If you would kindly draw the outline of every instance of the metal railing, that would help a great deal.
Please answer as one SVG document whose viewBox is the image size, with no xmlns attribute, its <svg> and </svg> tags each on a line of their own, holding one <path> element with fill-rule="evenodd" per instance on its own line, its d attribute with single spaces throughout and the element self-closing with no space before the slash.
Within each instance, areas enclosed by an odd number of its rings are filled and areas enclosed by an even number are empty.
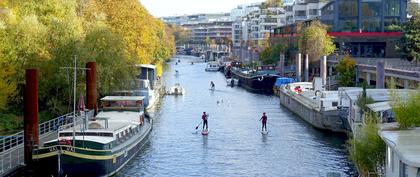
<svg viewBox="0 0 420 177">
<path fill-rule="evenodd" d="M 0 137 L 0 176 L 6 175 L 8 173 L 12 170 L 24 165 L 24 148 L 23 150 L 24 142 L 24 132 L 22 131 L 15 134 L 7 136 Z M 73 122 L 73 113 L 68 113 L 43 123 L 39 125 L 39 138 L 40 144 L 44 138 L 56 132 L 64 127 L 71 127 Z M 87 117 L 93 117 L 94 111 L 92 110 L 85 113 Z M 77 121 L 77 125 L 81 121 Z"/>
</svg>

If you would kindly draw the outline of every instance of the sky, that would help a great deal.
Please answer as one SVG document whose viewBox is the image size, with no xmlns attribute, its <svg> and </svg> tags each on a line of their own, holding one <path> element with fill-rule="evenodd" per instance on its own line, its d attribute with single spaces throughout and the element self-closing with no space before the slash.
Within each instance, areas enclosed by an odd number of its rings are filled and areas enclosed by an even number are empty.
<svg viewBox="0 0 420 177">
<path fill-rule="evenodd" d="M 180 15 L 192 14 L 205 13 L 212 13 L 227 12 L 241 4 L 247 4 L 265 1 L 263 0 L 139 0 L 153 16 L 158 17 Z"/>
</svg>

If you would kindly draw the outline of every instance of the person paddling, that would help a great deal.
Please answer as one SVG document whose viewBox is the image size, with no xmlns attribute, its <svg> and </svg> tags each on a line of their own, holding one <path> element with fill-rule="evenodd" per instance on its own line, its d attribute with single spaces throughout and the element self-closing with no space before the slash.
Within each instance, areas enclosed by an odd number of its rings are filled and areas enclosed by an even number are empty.
<svg viewBox="0 0 420 177">
<path fill-rule="evenodd" d="M 207 123 L 208 116 L 205 111 L 204 113 L 203 111 L 202 119 L 203 123 L 203 131 L 206 130 L 208 130 L 208 121 Z M 204 128 L 205 127 L 207 128 Z"/>
<path fill-rule="evenodd" d="M 215 85 L 213 81 L 211 81 L 210 85 L 212 90 L 216 89 L 215 88 Z"/>
<path fill-rule="evenodd" d="M 266 124 L 267 122 L 267 117 L 265 112 L 264 112 L 262 117 L 261 117 L 260 121 L 262 121 L 262 131 L 264 131 L 264 127 L 266 132 L 267 130 Z"/>
</svg>

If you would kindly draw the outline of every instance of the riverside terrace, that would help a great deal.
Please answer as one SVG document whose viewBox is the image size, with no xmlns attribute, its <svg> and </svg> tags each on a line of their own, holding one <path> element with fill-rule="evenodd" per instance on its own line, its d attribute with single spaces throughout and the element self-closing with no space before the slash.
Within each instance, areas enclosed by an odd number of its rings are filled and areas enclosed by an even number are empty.
<svg viewBox="0 0 420 177">
<path fill-rule="evenodd" d="M 378 62 L 383 61 L 385 62 L 385 77 L 387 81 L 390 78 L 394 78 L 396 82 L 397 87 L 414 89 L 418 87 L 420 83 L 420 65 L 416 63 L 396 58 L 355 58 L 357 65 L 358 69 L 357 78 L 358 81 L 365 80 L 367 81 L 368 85 L 376 85 L 376 71 Z M 337 58 L 333 57 L 329 57 L 327 61 L 329 69 L 335 68 L 339 61 L 343 56 Z"/>
</svg>

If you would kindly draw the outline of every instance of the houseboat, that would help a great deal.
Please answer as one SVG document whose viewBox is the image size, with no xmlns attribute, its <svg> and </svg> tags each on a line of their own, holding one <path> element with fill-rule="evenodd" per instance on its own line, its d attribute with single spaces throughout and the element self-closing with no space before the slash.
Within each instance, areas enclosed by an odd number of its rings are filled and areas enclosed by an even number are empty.
<svg viewBox="0 0 420 177">
<path fill-rule="evenodd" d="M 147 110 L 148 109 L 153 108 L 159 100 L 161 95 L 162 89 L 161 82 L 159 79 L 158 80 L 156 67 L 153 65 L 144 64 L 136 65 L 136 66 L 139 70 L 139 74 L 137 77 L 137 82 L 136 87 L 134 93 L 137 96 L 143 96 L 144 98 L 144 104 Z"/>
<path fill-rule="evenodd" d="M 272 94 L 273 92 L 273 87 L 276 80 L 276 79 L 280 76 L 275 73 L 275 68 L 272 66 L 264 67 L 266 66 L 261 66 L 254 70 L 238 68 L 231 68 L 231 72 L 232 78 L 240 80 L 239 81 L 239 85 L 244 88 L 250 91 L 259 93 L 263 93 Z"/>
<path fill-rule="evenodd" d="M 147 140 L 152 128 L 152 120 L 144 118 L 144 97 L 138 96 L 108 96 L 101 99 L 101 106 L 100 111 L 95 117 L 83 116 L 77 116 L 74 128 L 70 127 L 60 127 L 57 138 L 51 141 L 46 142 L 37 149 L 34 150 L 32 156 L 35 162 L 35 169 L 41 169 L 35 173 L 39 176 L 111 176 L 117 172 L 136 155 Z"/>
<path fill-rule="evenodd" d="M 339 101 L 338 91 L 325 91 L 319 82 L 322 82 L 321 78 L 314 78 L 314 82 L 300 82 L 284 85 L 280 87 L 280 104 L 288 109 L 316 128 L 329 131 L 335 132 L 346 133 L 350 131 L 347 119 L 340 117 L 338 109 Z"/>
</svg>

